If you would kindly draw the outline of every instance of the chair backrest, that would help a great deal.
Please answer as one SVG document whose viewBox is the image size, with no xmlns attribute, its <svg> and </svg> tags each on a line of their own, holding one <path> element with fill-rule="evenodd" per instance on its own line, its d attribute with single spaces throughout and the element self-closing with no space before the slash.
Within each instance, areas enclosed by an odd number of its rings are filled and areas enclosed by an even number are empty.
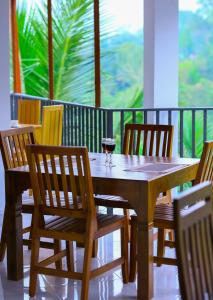
<svg viewBox="0 0 213 300">
<path fill-rule="evenodd" d="M 46 145 L 52 145 L 57 146 L 61 145 L 62 141 L 62 132 L 63 112 L 64 106 L 62 105 L 54 105 L 52 106 L 43 106 L 42 115 L 42 125 L 41 140 L 41 144 Z"/>
<path fill-rule="evenodd" d="M 184 300 L 208 300 L 213 299 L 213 207 L 212 186 L 210 182 L 203 182 L 183 193 L 174 200 L 175 240 L 176 238 L 176 250 L 178 263 L 179 279 L 182 298 Z"/>
<path fill-rule="evenodd" d="M 195 182 L 195 184 L 197 184 L 204 181 L 209 181 L 213 182 L 213 141 L 206 141 L 204 144 L 203 152 L 202 153 L 198 170 Z"/>
<path fill-rule="evenodd" d="M 23 100 L 19 99 L 18 102 L 18 123 L 21 124 L 30 124 L 39 125 L 41 121 L 40 119 L 41 113 L 41 101 L 39 100 Z"/>
<path fill-rule="evenodd" d="M 123 148 L 123 154 L 134 154 L 138 155 L 140 154 L 148 156 L 170 157 L 172 153 L 173 125 L 155 125 L 149 124 L 151 125 L 139 124 L 125 124 L 125 130 Z"/>
<path fill-rule="evenodd" d="M 5 170 L 16 167 L 25 165 L 27 164 L 26 151 L 26 145 L 29 144 L 35 144 L 35 139 L 34 134 L 33 127 L 25 127 L 23 128 L 18 128 L 1 131 L 0 132 L 0 145 L 3 162 Z"/>
<path fill-rule="evenodd" d="M 90 215 L 96 215 L 96 211 L 94 203 L 92 182 L 91 178 L 88 151 L 86 147 L 70 147 L 56 146 L 34 145 L 27 145 L 27 155 L 29 166 L 35 204 L 36 207 L 45 214 L 49 214 L 63 216 L 70 216 L 80 218 L 86 218 L 90 212 Z"/>
</svg>

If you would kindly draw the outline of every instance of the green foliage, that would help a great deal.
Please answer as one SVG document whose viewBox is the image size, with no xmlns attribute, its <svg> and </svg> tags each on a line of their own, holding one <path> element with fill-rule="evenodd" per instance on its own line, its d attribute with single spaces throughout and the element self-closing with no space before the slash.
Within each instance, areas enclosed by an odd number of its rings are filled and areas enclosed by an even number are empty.
<svg viewBox="0 0 213 300">
<path fill-rule="evenodd" d="M 94 68 L 93 47 L 93 29 L 91 21 L 93 0 L 65 0 L 63 1 L 53 1 L 53 40 L 54 50 L 55 98 L 69 101 L 86 102 L 94 105 L 93 70 Z M 17 11 L 21 64 L 23 88 L 23 92 L 44 97 L 48 97 L 48 52 L 47 19 L 47 12 L 46 1 L 41 1 L 41 4 L 35 4 L 31 7 L 27 6 L 24 1 L 20 1 Z"/>
<path fill-rule="evenodd" d="M 64 0 L 62 1 L 53 1 L 53 36 L 54 58 L 54 85 L 55 99 L 59 99 L 69 101 L 87 104 L 94 105 L 94 44 L 93 21 L 93 0 Z M 105 27 L 107 16 L 102 16 L 101 47 L 102 62 L 101 64 L 102 88 L 102 105 L 106 107 L 131 107 L 135 98 L 135 94 L 139 88 L 142 92 L 142 87 L 143 77 L 142 72 L 143 68 L 142 61 L 142 46 L 139 44 L 143 37 L 141 32 L 135 35 L 127 33 L 119 33 L 115 35 L 112 28 Z M 25 1 L 19 0 L 17 10 L 21 66 L 22 86 L 23 92 L 27 94 L 36 95 L 44 97 L 48 97 L 48 45 L 47 20 L 47 9 L 45 0 L 41 0 L 30 5 Z M 139 99 L 135 106 L 141 107 L 141 100 Z"/>
<path fill-rule="evenodd" d="M 212 29 L 213 23 L 213 2 L 208 0 L 200 0 L 200 8 L 196 13 L 188 12 L 180 12 L 180 51 L 179 94 L 179 102 L 180 106 L 213 106 L 213 33 Z"/>
<path fill-rule="evenodd" d="M 61 99 L 69 101 L 74 101 L 94 105 L 94 72 L 93 41 L 93 0 L 73 0 L 71 1 L 67 0 L 65 1 L 54 1 L 53 14 L 53 38 L 54 52 L 55 96 L 56 99 Z"/>
<path fill-rule="evenodd" d="M 22 87 L 24 92 L 28 94 L 41 96 L 46 97 L 48 96 L 48 71 L 47 48 L 47 25 L 44 20 L 46 19 L 43 12 L 39 7 L 35 8 L 32 7 L 28 10 L 24 1 L 20 2 L 19 3 L 17 11 L 18 26 L 19 42 L 21 65 Z"/>
<path fill-rule="evenodd" d="M 121 134 L 120 130 L 121 126 L 120 112 L 118 116 L 115 112 L 114 115 L 113 123 L 114 127 L 114 137 L 116 141 L 116 153 L 121 153 Z M 129 111 L 125 112 L 124 113 L 124 124 L 129 123 L 134 123 L 132 122 L 139 123 L 143 123 L 143 115 L 141 112 L 137 112 L 135 115 L 135 119 L 134 121 L 132 112 L 127 112 Z M 129 98 L 129 104 L 131 104 L 131 108 L 138 108 L 138 105 L 140 102 L 142 107 L 143 105 L 143 92 L 141 89 L 137 89 L 134 95 L 130 100 Z"/>
<path fill-rule="evenodd" d="M 138 103 L 132 103 L 135 99 L 135 95 L 140 89 L 142 92 L 143 74 L 143 47 L 139 42 L 142 38 L 142 34 L 140 33 L 133 35 L 129 33 L 119 33 L 118 35 L 109 37 L 107 40 L 101 43 L 102 57 L 101 63 L 102 89 L 102 103 L 104 107 L 109 107 L 124 108 L 136 106 L 137 107 L 141 107 L 142 103 L 142 99 L 138 98 Z"/>
<path fill-rule="evenodd" d="M 183 156 L 186 157 L 200 157 L 203 149 L 204 136 L 203 125 L 204 117 L 202 113 L 198 111 L 197 111 L 195 115 L 195 124 L 194 133 L 193 135 L 192 122 L 192 113 L 190 112 L 185 112 L 184 114 L 183 133 L 184 147 L 184 151 Z M 212 141 L 213 137 L 213 114 L 212 114 L 208 116 L 208 120 L 209 120 L 207 124 L 206 140 L 211 139 Z M 193 150 L 193 139 L 194 137 L 195 145 L 195 155 L 193 155 L 192 148 Z"/>
</svg>

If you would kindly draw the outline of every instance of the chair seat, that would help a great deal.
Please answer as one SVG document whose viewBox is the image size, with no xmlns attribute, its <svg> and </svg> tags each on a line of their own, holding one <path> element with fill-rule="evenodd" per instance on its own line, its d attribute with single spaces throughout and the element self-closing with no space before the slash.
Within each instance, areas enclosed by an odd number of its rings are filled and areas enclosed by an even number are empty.
<svg viewBox="0 0 213 300">
<path fill-rule="evenodd" d="M 158 204 L 160 205 L 156 205 L 154 219 L 154 227 L 160 228 L 173 229 L 174 229 L 174 209 L 173 205 L 171 206 L 164 204 Z"/>
<path fill-rule="evenodd" d="M 34 202 L 33 197 L 29 195 L 29 191 L 25 191 L 22 195 L 22 212 L 28 214 L 32 214 L 34 210 Z"/>
<path fill-rule="evenodd" d="M 109 195 L 94 195 L 95 203 L 96 206 L 100 206 L 117 208 L 126 209 L 133 209 L 129 203 L 128 200 L 126 200 L 119 196 Z M 171 200 L 166 196 L 160 195 L 157 199 L 158 206 L 160 206 L 162 204 L 166 204 L 170 203 Z"/>
<path fill-rule="evenodd" d="M 158 204 L 160 205 L 156 205 L 154 217 L 154 227 L 160 228 L 173 229 L 174 229 L 174 207 L 166 204 Z M 131 224 L 136 224 L 137 220 L 137 216 L 136 215 L 132 215 L 131 218 Z"/>
<path fill-rule="evenodd" d="M 71 218 L 69 217 L 53 217 L 46 221 L 44 229 L 47 230 L 54 231 L 67 232 L 65 233 L 74 232 L 80 234 L 81 234 L 85 233 L 86 227 L 86 223 L 83 222 L 82 219 Z M 123 221 L 125 222 L 126 220 L 124 216 L 116 215 L 97 214 L 97 224 L 98 228 L 96 237 L 95 238 L 102 236 L 102 231 L 105 234 L 112 231 L 111 229 L 115 230 L 115 229 L 117 225 L 119 229 L 120 228 L 119 224 Z M 113 227 L 109 227 L 110 224 Z M 108 229 L 111 228 L 110 230 Z"/>
<path fill-rule="evenodd" d="M 111 195 L 94 195 L 95 205 L 98 206 L 110 207 L 126 209 L 132 209 L 132 208 L 129 203 L 128 200 L 123 199 L 122 197 Z"/>
</svg>

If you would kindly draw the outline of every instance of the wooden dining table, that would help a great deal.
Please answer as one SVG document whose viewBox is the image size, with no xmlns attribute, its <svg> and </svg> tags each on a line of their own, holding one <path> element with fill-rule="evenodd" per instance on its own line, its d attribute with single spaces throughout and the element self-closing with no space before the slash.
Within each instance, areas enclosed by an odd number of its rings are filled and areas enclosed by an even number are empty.
<svg viewBox="0 0 213 300">
<path fill-rule="evenodd" d="M 135 210 L 138 220 L 138 272 L 137 299 L 149 300 L 153 297 L 153 219 L 156 202 L 159 193 L 163 192 L 195 179 L 199 161 L 200 160 L 188 158 L 162 158 L 117 154 L 113 154 L 113 167 L 105 167 L 105 154 L 97 153 L 90 153 L 90 159 L 91 173 L 93 181 L 94 193 L 98 194 L 117 195 L 127 199 L 131 207 Z M 23 278 L 23 254 L 22 231 L 22 203 L 21 196 L 24 190 L 31 188 L 29 172 L 28 166 L 23 166 L 6 171 L 5 177 L 6 201 L 6 206 L 9 220 L 8 224 L 7 245 L 7 263 L 8 279 L 13 280 L 19 280 Z"/>
</svg>

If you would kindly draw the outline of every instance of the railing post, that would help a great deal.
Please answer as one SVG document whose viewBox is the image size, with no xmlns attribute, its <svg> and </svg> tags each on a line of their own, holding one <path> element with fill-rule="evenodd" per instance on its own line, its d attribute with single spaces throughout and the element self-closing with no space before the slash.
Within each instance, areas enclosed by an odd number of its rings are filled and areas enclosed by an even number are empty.
<svg viewBox="0 0 213 300">
<path fill-rule="evenodd" d="M 107 137 L 109 138 L 113 138 L 113 111 L 111 110 L 107 110 Z M 112 215 L 113 213 L 113 208 L 109 207 L 107 209 L 107 213 L 108 215 Z"/>
<path fill-rule="evenodd" d="M 109 138 L 113 138 L 113 110 L 107 110 L 107 137 Z"/>
</svg>

